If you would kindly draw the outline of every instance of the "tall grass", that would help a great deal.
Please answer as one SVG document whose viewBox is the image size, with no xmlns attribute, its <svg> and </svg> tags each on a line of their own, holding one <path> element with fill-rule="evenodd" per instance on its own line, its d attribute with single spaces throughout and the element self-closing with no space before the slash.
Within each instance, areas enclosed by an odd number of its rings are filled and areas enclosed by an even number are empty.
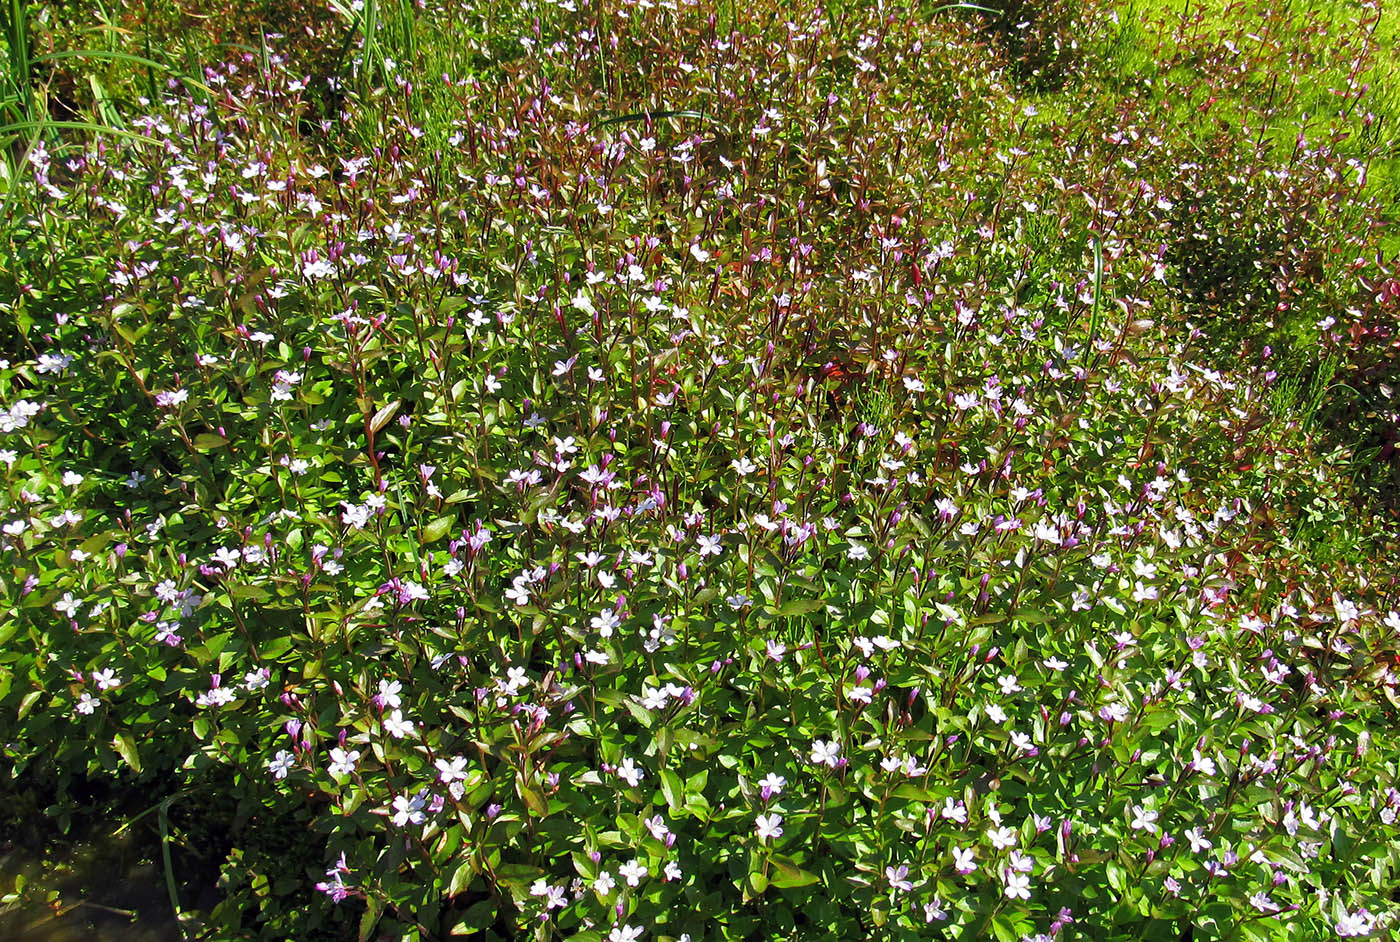
<svg viewBox="0 0 1400 942">
<path fill-rule="evenodd" d="M 79 47 L 35 55 L 31 32 L 36 23 L 25 0 L 4 0 L 0 8 L 0 35 L 7 48 L 0 80 L 0 150 L 4 154 L 0 167 L 0 179 L 5 185 L 5 194 L 0 200 L 0 217 L 7 206 L 21 165 L 35 145 L 47 140 L 60 147 L 59 131 L 114 135 L 142 142 L 146 139 L 127 130 L 117 103 L 97 74 L 89 73 L 83 78 L 92 95 L 92 114 L 87 120 L 64 120 L 53 118 L 50 106 L 50 78 L 44 77 L 46 68 L 51 76 L 55 68 L 73 59 L 81 62 L 106 61 L 145 71 L 152 91 L 155 73 L 178 75 L 188 88 L 209 91 L 203 83 L 151 57 L 152 48 L 148 32 L 145 41 L 146 55 L 138 55 L 115 48 Z M 98 31 L 110 39 L 119 32 L 108 23 Z"/>
</svg>

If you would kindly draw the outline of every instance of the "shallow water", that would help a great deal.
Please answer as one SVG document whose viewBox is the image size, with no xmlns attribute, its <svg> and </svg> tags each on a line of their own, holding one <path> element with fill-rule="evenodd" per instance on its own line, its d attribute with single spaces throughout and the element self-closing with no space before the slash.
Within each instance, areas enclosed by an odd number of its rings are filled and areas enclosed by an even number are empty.
<svg viewBox="0 0 1400 942">
<path fill-rule="evenodd" d="M 182 937 L 167 893 L 158 851 L 152 856 L 149 841 L 143 845 L 131 833 L 118 837 L 93 839 L 77 843 L 47 861 L 23 847 L 8 847 L 0 856 L 0 896 L 13 890 L 17 875 L 28 880 L 27 895 L 33 902 L 0 911 L 0 941 L 32 942 L 180 942 Z M 51 906 L 43 903 L 48 891 L 56 891 L 57 898 Z"/>
</svg>

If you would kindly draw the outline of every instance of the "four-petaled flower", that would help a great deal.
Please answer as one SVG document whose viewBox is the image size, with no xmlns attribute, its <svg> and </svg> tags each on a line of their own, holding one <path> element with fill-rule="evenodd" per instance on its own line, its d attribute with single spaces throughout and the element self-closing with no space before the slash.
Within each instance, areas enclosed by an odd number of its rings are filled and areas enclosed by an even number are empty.
<svg viewBox="0 0 1400 942">
<path fill-rule="evenodd" d="M 1154 832 L 1159 829 L 1155 823 L 1159 816 L 1157 811 L 1148 809 L 1143 806 L 1137 805 L 1132 808 L 1133 817 L 1130 825 L 1132 829 Z"/>
<path fill-rule="evenodd" d="M 1016 845 L 1018 838 L 1017 832 L 1011 827 L 1002 826 L 988 830 L 987 835 L 996 849 L 1001 850 L 1010 848 Z"/>
<path fill-rule="evenodd" d="M 407 796 L 399 795 L 393 799 L 392 806 L 395 812 L 392 817 L 392 821 L 395 826 L 404 827 L 409 824 L 423 824 L 427 819 L 427 815 L 424 809 L 426 803 L 422 795 Z"/>
<path fill-rule="evenodd" d="M 840 744 L 834 741 L 828 742 L 820 739 L 813 742 L 810 757 L 813 764 L 822 765 L 834 768 L 840 763 Z"/>
<path fill-rule="evenodd" d="M 648 875 L 648 867 L 636 859 L 633 860 L 620 866 L 619 871 L 630 887 L 635 887 L 639 885 L 641 879 Z"/>
<path fill-rule="evenodd" d="M 356 763 L 362 754 L 356 750 L 349 751 L 339 748 L 330 749 L 331 764 L 328 769 L 332 776 L 350 775 L 354 772 Z"/>
<path fill-rule="evenodd" d="M 1030 879 L 1028 875 L 1009 868 L 1004 871 L 1003 876 L 1005 883 L 1005 896 L 1010 899 L 1029 899 L 1030 893 L 1029 887 Z"/>
<path fill-rule="evenodd" d="M 760 841 L 766 841 L 782 836 L 783 830 L 781 826 L 782 816 L 777 814 L 771 814 L 765 815 L 761 814 L 756 817 L 756 835 Z"/>
<path fill-rule="evenodd" d="M 279 750 L 268 764 L 269 770 L 275 779 L 280 780 L 285 779 L 294 766 L 295 762 L 293 754 L 286 750 Z"/>
<path fill-rule="evenodd" d="M 384 720 L 384 728 L 387 733 L 397 739 L 401 739 L 414 733 L 415 726 L 414 722 L 404 719 L 401 710 L 393 710 L 389 717 Z"/>
<path fill-rule="evenodd" d="M 466 776 L 467 758 L 457 755 L 450 760 L 438 758 L 434 763 L 439 772 L 439 781 L 445 784 L 450 784 L 455 781 L 465 780 Z"/>
<path fill-rule="evenodd" d="M 624 780 L 631 787 L 637 787 L 644 776 L 643 771 L 635 765 L 632 758 L 628 757 L 623 759 L 617 769 L 618 776 Z"/>
<path fill-rule="evenodd" d="M 781 794 L 786 784 L 786 779 L 773 773 L 769 773 L 764 777 L 758 783 L 763 792 L 765 800 L 777 796 Z"/>
<path fill-rule="evenodd" d="M 892 888 L 899 891 L 908 892 L 913 889 L 914 884 L 908 880 L 909 868 L 905 863 L 897 866 L 887 866 L 885 870 L 886 878 Z"/>
</svg>

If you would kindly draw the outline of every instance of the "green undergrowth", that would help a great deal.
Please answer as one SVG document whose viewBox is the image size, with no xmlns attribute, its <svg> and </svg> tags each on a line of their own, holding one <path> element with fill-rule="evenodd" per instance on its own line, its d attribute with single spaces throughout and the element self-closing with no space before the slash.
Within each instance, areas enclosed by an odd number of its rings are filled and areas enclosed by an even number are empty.
<svg viewBox="0 0 1400 942">
<path fill-rule="evenodd" d="M 1393 252 L 1392 13 L 1347 6 L 1127 7 L 1049 0 L 991 4 L 571 0 L 200 3 L 177 6 L 30 5 L 5 107 L 34 117 L 6 148 L 8 197 L 0 224 L 0 757 L 0 934 L 69 929 L 99 910 L 141 932 L 203 940 L 688 939 L 1305 940 L 1394 934 L 1400 850 L 1400 579 L 1396 578 L 1400 281 Z M 130 906 L 83 886 L 102 847 L 115 848 Z M 96 40 L 118 55 L 50 57 Z"/>
</svg>

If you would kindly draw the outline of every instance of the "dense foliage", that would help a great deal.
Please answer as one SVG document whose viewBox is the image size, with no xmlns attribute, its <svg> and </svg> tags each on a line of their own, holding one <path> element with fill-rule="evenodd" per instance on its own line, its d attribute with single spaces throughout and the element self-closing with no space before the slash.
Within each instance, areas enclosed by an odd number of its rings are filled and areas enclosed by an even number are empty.
<svg viewBox="0 0 1400 942">
<path fill-rule="evenodd" d="M 1387 485 L 1394 475 L 1396 282 L 1386 243 L 1388 146 L 1367 80 L 1377 13 L 1336 12 L 1328 24 L 1266 7 L 1227 29 L 1198 13 L 1158 24 L 1060 3 L 1023 4 L 1026 20 L 922 4 L 604 2 L 424 8 L 368 1 L 306 35 L 259 37 L 199 80 L 132 76 L 122 134 L 19 141 L 6 206 L 0 380 L 0 733 L 8 792 L 37 797 L 58 830 L 99 809 L 78 794 L 139 795 L 219 852 L 221 903 L 182 920 L 189 938 L 982 938 L 1292 938 L 1387 935 L 1397 909 L 1396 574 Z"/>
</svg>

